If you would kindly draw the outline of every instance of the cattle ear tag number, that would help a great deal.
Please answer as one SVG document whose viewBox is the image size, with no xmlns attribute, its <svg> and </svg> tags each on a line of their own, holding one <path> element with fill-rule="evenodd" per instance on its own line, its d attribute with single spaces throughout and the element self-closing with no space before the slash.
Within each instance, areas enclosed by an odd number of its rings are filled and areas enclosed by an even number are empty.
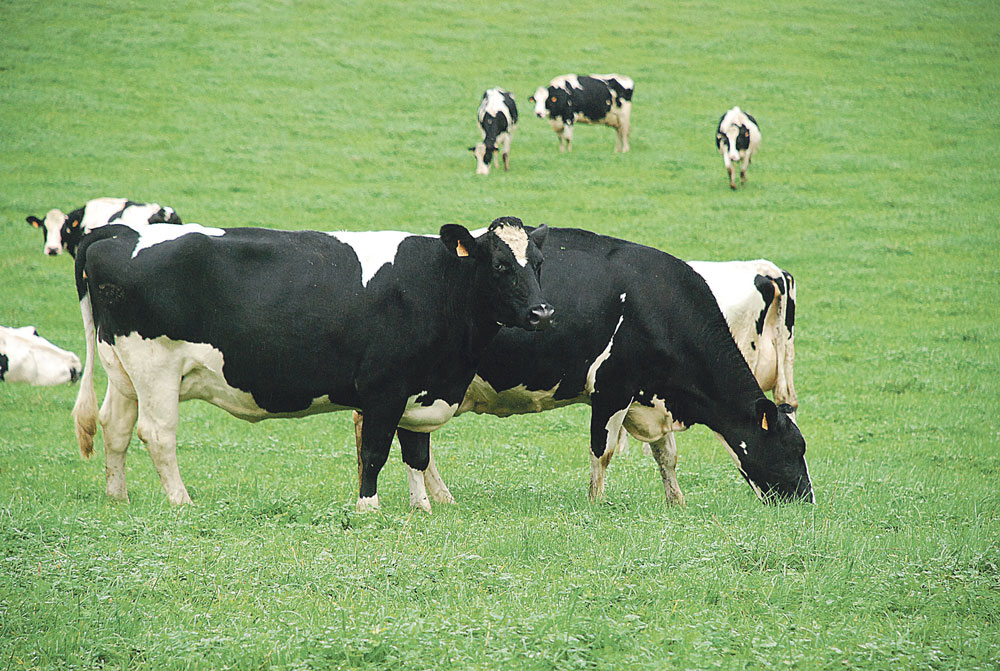
<svg viewBox="0 0 1000 671">
<path fill-rule="evenodd" d="M 461 241 L 456 241 L 456 255 L 459 257 L 468 257 L 469 254 L 465 247 L 462 245 Z"/>
<path fill-rule="evenodd" d="M 762 420 L 761 425 L 763 430 L 768 430 L 768 423 L 767 418 L 765 413 L 763 416 L 762 414 Z"/>
</svg>

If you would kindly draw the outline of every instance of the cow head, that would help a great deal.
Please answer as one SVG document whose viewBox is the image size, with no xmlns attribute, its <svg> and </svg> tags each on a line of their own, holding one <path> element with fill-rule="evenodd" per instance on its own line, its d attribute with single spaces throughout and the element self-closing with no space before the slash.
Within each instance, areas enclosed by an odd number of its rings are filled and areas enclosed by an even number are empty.
<svg viewBox="0 0 1000 671">
<path fill-rule="evenodd" d="M 498 151 L 498 147 L 494 144 L 489 144 L 482 142 L 468 149 L 474 153 L 477 163 L 476 174 L 488 175 L 490 170 L 490 166 L 494 153 Z"/>
<path fill-rule="evenodd" d="M 767 398 L 760 398 L 754 403 L 752 427 L 741 435 L 723 438 L 741 473 L 759 497 L 766 502 L 786 500 L 802 500 L 813 502 L 814 497 L 805 457 L 806 443 L 794 420 L 794 408 L 784 403 L 779 407 Z"/>
<path fill-rule="evenodd" d="M 42 220 L 32 216 L 26 217 L 26 222 L 41 230 L 45 239 L 44 248 L 44 253 L 48 255 L 60 255 L 70 240 L 78 241 L 83 233 L 81 226 L 82 212 L 76 211 L 68 215 L 57 209 L 51 209 Z M 76 248 L 74 241 L 71 252 Z"/>
<path fill-rule="evenodd" d="M 572 97 L 567 89 L 550 85 L 549 87 L 539 87 L 529 101 L 535 104 L 534 113 L 540 118 L 555 118 L 572 119 L 574 114 Z"/>
<path fill-rule="evenodd" d="M 735 161 L 739 160 L 739 150 L 748 150 L 750 143 L 750 132 L 748 127 L 744 125 L 728 124 L 719 128 L 717 132 L 716 142 L 717 146 L 723 154 L 728 156 L 731 161 Z"/>
<path fill-rule="evenodd" d="M 484 234 L 475 239 L 463 226 L 449 224 L 442 227 L 440 233 L 442 242 L 455 255 L 477 265 L 477 277 L 483 288 L 481 299 L 485 308 L 499 325 L 535 330 L 547 328 L 551 323 L 554 310 L 543 298 L 540 286 L 540 272 L 543 258 L 540 249 L 547 235 L 547 227 L 543 224 L 529 233 L 519 218 L 513 217 L 502 217 L 494 220 Z"/>
</svg>

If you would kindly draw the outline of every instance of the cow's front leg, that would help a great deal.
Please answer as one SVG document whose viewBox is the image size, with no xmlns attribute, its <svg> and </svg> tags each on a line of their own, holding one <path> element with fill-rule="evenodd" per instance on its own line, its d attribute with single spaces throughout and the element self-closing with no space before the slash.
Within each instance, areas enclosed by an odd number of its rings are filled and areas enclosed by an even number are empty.
<svg viewBox="0 0 1000 671">
<path fill-rule="evenodd" d="M 605 473 L 616 448 L 622 425 L 631 403 L 631 399 L 617 400 L 603 397 L 603 395 L 595 393 L 591 398 L 592 405 L 591 426 L 591 476 L 588 496 L 592 502 L 603 496 Z"/>
<path fill-rule="evenodd" d="M 425 475 L 429 464 L 430 434 L 411 431 L 399 427 L 397 434 L 399 438 L 403 460 L 407 470 L 411 506 L 430 513 L 431 509 L 430 501 L 425 486 Z"/>
<path fill-rule="evenodd" d="M 361 423 L 361 445 L 359 453 L 359 498 L 357 502 L 357 511 L 364 512 L 376 509 L 380 506 L 377 491 L 377 478 L 388 457 L 391 443 L 405 406 L 405 400 L 394 402 L 377 402 L 368 407 L 362 409 L 363 419 Z"/>
<path fill-rule="evenodd" d="M 680 489 L 676 476 L 677 449 L 673 431 L 668 431 L 663 438 L 650 444 L 652 453 L 657 463 L 662 480 L 667 503 L 673 504 L 684 505 L 685 501 L 683 494 Z"/>
<path fill-rule="evenodd" d="M 564 124 L 563 128 L 560 135 L 561 142 L 560 146 L 560 150 L 566 152 L 571 152 L 571 145 L 573 138 L 573 130 L 574 126 L 571 124 Z M 563 141 L 565 144 L 563 147 Z"/>
<path fill-rule="evenodd" d="M 504 138 L 502 145 L 502 158 L 505 172 L 509 170 L 509 160 L 511 144 L 511 139 L 508 133 L 508 136 Z"/>
<path fill-rule="evenodd" d="M 750 157 L 748 153 L 741 161 L 740 170 L 740 180 L 741 186 L 745 185 L 747 172 L 748 167 L 750 162 Z"/>
</svg>

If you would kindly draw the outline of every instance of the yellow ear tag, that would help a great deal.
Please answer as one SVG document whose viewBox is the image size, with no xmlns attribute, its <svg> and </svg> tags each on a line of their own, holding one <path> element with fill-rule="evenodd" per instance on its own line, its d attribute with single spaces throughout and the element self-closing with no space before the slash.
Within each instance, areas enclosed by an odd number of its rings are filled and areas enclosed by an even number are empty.
<svg viewBox="0 0 1000 671">
<path fill-rule="evenodd" d="M 459 257 L 467 257 L 470 256 L 468 252 L 459 240 L 456 244 L 456 255 Z"/>
<path fill-rule="evenodd" d="M 71 226 L 75 228 L 76 226 L 77 228 L 80 222 L 78 220 L 74 220 Z"/>
<path fill-rule="evenodd" d="M 762 421 L 761 425 L 763 430 L 768 430 L 768 424 L 767 420 L 766 415 L 762 415 Z"/>
<path fill-rule="evenodd" d="M 36 220 L 31 222 L 33 226 L 33 227 L 38 228 L 40 227 L 40 223 Z"/>
</svg>

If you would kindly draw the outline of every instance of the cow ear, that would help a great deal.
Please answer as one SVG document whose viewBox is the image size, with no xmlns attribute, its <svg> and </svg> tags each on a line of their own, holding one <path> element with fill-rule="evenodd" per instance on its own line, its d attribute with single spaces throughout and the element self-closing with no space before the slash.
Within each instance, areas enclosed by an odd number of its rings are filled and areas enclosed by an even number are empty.
<svg viewBox="0 0 1000 671">
<path fill-rule="evenodd" d="M 475 146 L 470 146 L 472 147 L 468 147 L 468 150 L 472 152 L 475 152 L 476 148 Z"/>
<path fill-rule="evenodd" d="M 539 249 L 541 249 L 547 236 L 548 230 L 547 224 L 542 223 L 529 234 L 529 237 Z"/>
<path fill-rule="evenodd" d="M 531 95 L 528 99 L 529 102 L 534 103 L 536 102 L 535 97 L 534 95 Z"/>
<path fill-rule="evenodd" d="M 451 253 L 458 257 L 475 257 L 478 251 L 477 242 L 466 228 L 460 225 L 450 224 L 446 224 L 440 228 L 440 237 L 442 242 Z"/>
<path fill-rule="evenodd" d="M 756 401 L 755 408 L 755 413 L 760 421 L 761 427 L 764 431 L 768 431 L 776 426 L 777 414 L 777 408 L 773 402 L 766 398 L 761 398 Z"/>
<path fill-rule="evenodd" d="M 32 216 L 26 216 L 26 222 L 30 224 L 36 228 L 40 228 L 42 225 L 42 221 L 37 218 L 38 217 Z"/>
</svg>

